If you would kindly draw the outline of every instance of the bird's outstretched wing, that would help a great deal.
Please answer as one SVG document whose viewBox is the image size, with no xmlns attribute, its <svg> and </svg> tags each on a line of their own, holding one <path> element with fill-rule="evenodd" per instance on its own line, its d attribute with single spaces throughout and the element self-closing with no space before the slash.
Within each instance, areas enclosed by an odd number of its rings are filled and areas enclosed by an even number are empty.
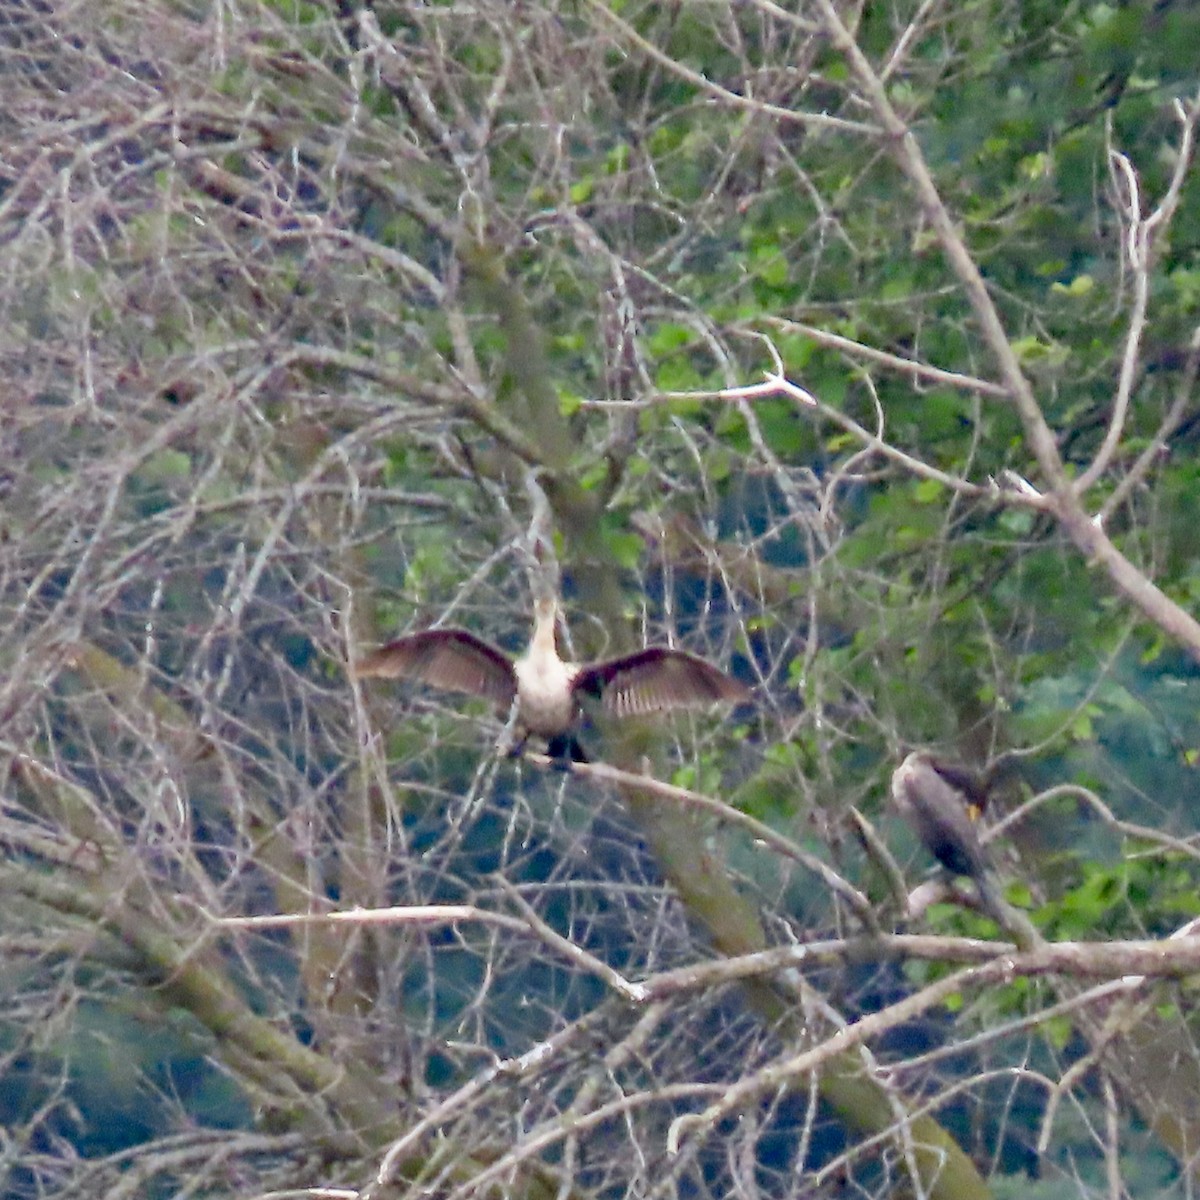
<svg viewBox="0 0 1200 1200">
<path fill-rule="evenodd" d="M 581 667 L 573 686 L 576 691 L 599 696 L 606 711 L 618 717 L 635 716 L 675 709 L 704 707 L 719 702 L 737 702 L 747 699 L 751 693 L 747 687 L 704 660 L 687 652 L 661 647 L 648 647 L 633 654 Z"/>
<path fill-rule="evenodd" d="M 360 677 L 404 678 L 447 690 L 480 696 L 492 700 L 501 708 L 510 706 L 516 694 L 516 679 L 511 661 L 500 650 L 465 630 L 450 627 L 423 631 L 397 639 L 368 654 L 354 664 L 354 673 Z"/>
</svg>

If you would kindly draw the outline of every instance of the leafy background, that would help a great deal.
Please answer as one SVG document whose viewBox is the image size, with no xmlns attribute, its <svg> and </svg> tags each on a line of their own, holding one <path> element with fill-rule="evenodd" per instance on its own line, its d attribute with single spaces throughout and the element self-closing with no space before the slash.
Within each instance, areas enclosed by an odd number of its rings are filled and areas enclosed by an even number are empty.
<svg viewBox="0 0 1200 1200">
<path fill-rule="evenodd" d="M 974 978 L 925 1001 L 973 939 L 1002 936 L 984 916 L 951 902 L 908 922 L 879 845 L 891 846 L 911 887 L 928 864 L 883 805 L 888 774 L 903 749 L 926 743 L 994 774 L 993 822 L 1031 802 L 992 844 L 1001 874 L 1044 938 L 1093 946 L 1172 934 L 1196 915 L 1197 646 L 1109 580 L 1050 498 L 1057 494 L 942 233 L 900 169 L 905 144 L 924 159 L 1071 478 L 1104 456 L 1080 503 L 1163 601 L 1193 607 L 1198 583 L 1195 387 L 1200 197 L 1183 124 L 1196 98 L 1200 21 L 1186 3 L 607 4 L 218 4 L 10 3 L 0 14 L 0 362 L 3 852 L 0 1060 L 4 1193 L 13 1197 L 337 1195 L 887 1195 L 919 1178 L 928 1195 L 1185 1195 L 1191 1184 L 1198 1060 L 1187 974 L 1125 998 L 1113 988 L 1141 959 L 1108 970 Z M 599 770 L 562 777 L 490 754 L 499 723 L 484 708 L 415 689 L 355 685 L 345 668 L 362 646 L 437 619 L 460 623 L 515 650 L 527 633 L 527 585 L 516 547 L 528 529 L 533 468 L 551 507 L 575 654 L 668 639 L 725 665 L 756 690 L 753 707 L 631 731 L 588 729 L 600 759 L 688 790 L 671 796 Z M 222 919 L 397 905 L 469 905 L 468 918 L 245 928 Z M 794 973 L 702 973 L 737 955 L 804 942 L 839 946 Z M 913 142 L 885 136 L 862 71 L 831 31 L 841 22 Z M 1178 189 L 1139 266 L 1130 237 Z M 899 950 L 894 929 L 939 934 L 933 951 Z M 1125 358 L 1130 410 L 1106 450 Z M 600 966 L 652 988 L 633 1004 Z M 764 1071 L 805 1052 L 819 1057 L 776 1079 Z"/>
</svg>

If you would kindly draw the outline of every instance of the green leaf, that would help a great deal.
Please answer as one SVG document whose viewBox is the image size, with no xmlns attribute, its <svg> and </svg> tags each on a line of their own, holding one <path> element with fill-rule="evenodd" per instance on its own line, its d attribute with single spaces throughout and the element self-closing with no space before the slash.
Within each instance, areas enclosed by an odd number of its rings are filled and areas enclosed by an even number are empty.
<svg viewBox="0 0 1200 1200">
<path fill-rule="evenodd" d="M 1057 282 L 1052 284 L 1051 291 L 1060 294 L 1076 297 L 1080 297 L 1086 295 L 1093 290 L 1096 281 L 1089 275 L 1083 274 L 1075 277 L 1068 285 Z"/>
<path fill-rule="evenodd" d="M 1063 345 L 1043 341 L 1034 336 L 1030 335 L 1014 340 L 1010 346 L 1020 362 L 1026 365 L 1040 363 L 1056 364 L 1065 361 L 1069 353 Z"/>
<path fill-rule="evenodd" d="M 770 287 L 780 288 L 788 283 L 789 268 L 787 260 L 776 248 L 769 252 L 755 255 L 752 265 L 752 270 L 755 276 Z"/>
<path fill-rule="evenodd" d="M 652 356 L 664 356 L 692 344 L 695 338 L 694 331 L 687 325 L 666 322 L 658 325 L 647 338 L 647 349 Z"/>
<path fill-rule="evenodd" d="M 192 469 L 192 459 L 188 454 L 171 448 L 166 448 L 154 454 L 143 463 L 138 472 L 138 477 L 144 482 L 162 483 L 172 479 L 176 480 L 188 477 Z"/>
<path fill-rule="evenodd" d="M 621 141 L 611 148 L 605 159 L 605 172 L 611 175 L 619 175 L 628 170 L 631 158 L 631 152 L 629 144 L 625 141 Z"/>
<path fill-rule="evenodd" d="M 639 563 L 644 547 L 643 539 L 639 535 L 628 530 L 623 521 L 618 526 L 616 517 L 604 521 L 603 542 L 618 565 L 626 569 L 635 568 Z"/>
<path fill-rule="evenodd" d="M 1065 1049 L 1073 1037 L 1074 1027 L 1070 1018 L 1065 1015 L 1055 1015 L 1041 1022 L 1040 1027 L 1043 1034 L 1054 1048 L 1060 1051 Z"/>
<path fill-rule="evenodd" d="M 790 459 L 813 440 L 810 425 L 798 413 L 793 402 L 781 399 L 771 399 L 759 403 L 756 411 L 760 428 L 768 445 L 773 452 L 785 460 Z"/>
</svg>

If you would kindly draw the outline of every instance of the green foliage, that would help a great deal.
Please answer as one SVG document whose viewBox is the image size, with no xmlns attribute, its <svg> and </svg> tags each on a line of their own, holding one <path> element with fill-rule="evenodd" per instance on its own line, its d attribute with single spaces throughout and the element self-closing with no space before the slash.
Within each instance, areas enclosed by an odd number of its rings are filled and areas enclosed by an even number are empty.
<svg viewBox="0 0 1200 1200">
<path fill-rule="evenodd" d="M 617 565 L 630 569 L 637 567 L 643 547 L 642 539 L 629 529 L 618 513 L 606 513 L 602 523 L 602 536 L 608 552 Z"/>
<path fill-rule="evenodd" d="M 602 643 L 588 584 L 611 584 L 653 640 L 676 639 L 757 681 L 754 718 L 644 733 L 673 778 L 773 823 L 863 887 L 878 884 L 844 820 L 850 804 L 881 817 L 887 769 L 900 748 L 928 742 L 978 763 L 1017 748 L 1022 772 L 998 808 L 1065 781 L 1090 789 L 1113 817 L 1193 837 L 1200 702 L 1196 669 L 1066 541 L 1052 507 L 1012 502 L 1017 485 L 1046 490 L 1015 404 L 995 393 L 996 368 L 929 220 L 877 134 L 821 126 L 818 117 L 873 120 L 833 42 L 757 6 L 611 4 L 655 55 L 586 6 L 390 6 L 362 15 L 269 0 L 196 49 L 209 14 L 154 10 L 155 62 L 118 36 L 130 15 L 96 10 L 96 28 L 55 35 L 50 60 L 92 37 L 119 97 L 100 109 L 29 55 L 14 62 L 7 130 L 25 129 L 4 205 L 7 409 L 3 528 L 11 756 L 79 789 L 133 866 L 111 902 L 144 904 L 191 948 L 197 911 L 445 900 L 501 906 L 506 871 L 578 946 L 636 977 L 726 946 L 693 941 L 617 801 L 578 774 L 558 779 L 487 758 L 494 708 L 394 684 L 366 696 L 344 685 L 357 644 L 441 614 L 508 643 L 524 633 L 528 586 L 516 547 L 531 519 L 526 479 L 548 430 L 521 424 L 515 449 L 494 417 L 519 411 L 520 380 L 503 303 L 529 308 L 549 406 L 569 432 L 569 471 L 551 481 L 560 558 L 581 644 Z M 1130 156 L 1148 213 L 1163 195 L 1180 143 L 1169 97 L 1194 94 L 1200 25 L 1185 4 L 986 3 L 861 5 L 859 40 L 914 133 L 1072 477 L 1081 478 L 1108 434 L 1130 303 L 1123 205 L 1108 151 Z M 231 943 L 233 987 L 339 1069 L 380 1079 L 379 1044 L 425 1050 L 402 1069 L 448 1093 L 497 1055 L 547 1044 L 602 988 L 489 930 L 358 942 L 304 978 L 320 930 Z M 1022 869 L 1008 892 L 1052 938 L 1167 934 L 1200 909 L 1192 859 L 1126 834 L 1073 793 L 1010 830 Z M 1200 185 L 1193 170 L 1148 280 L 1151 302 L 1131 407 L 1104 477 L 1083 499 L 1093 513 L 1160 432 L 1179 390 L 1200 298 Z M 122 1118 L 213 1047 L 184 1021 L 140 1028 L 104 996 L 86 1004 L 46 1067 L 90 1121 Z M 1188 415 L 1104 522 L 1118 546 L 1168 594 L 1200 606 L 1200 472 Z M 728 994 L 686 998 L 666 1047 L 653 1034 L 621 1089 L 734 1078 L 779 1052 L 726 1029 Z M 1020 978 L 982 997 L 965 990 L 945 1004 L 946 1028 L 1030 1015 L 1018 1069 L 1079 1053 L 1066 1018 L 1035 1023 L 1048 991 Z M 792 895 L 819 936 L 851 927 L 831 897 L 754 846 L 737 862 L 773 936 L 799 937 Z M 784 396 L 730 402 L 712 391 L 760 382 L 778 355 L 788 377 L 886 443 L 890 453 Z M 173 1121 L 250 1122 L 241 1094 L 208 1069 Z M 124 692 L 75 668 L 76 644 L 99 644 L 137 672 Z M 945 904 L 924 919 L 946 936 L 999 937 L 986 917 Z M 111 853 L 87 827 L 51 845 L 67 866 Z M 847 1014 L 880 998 L 847 978 L 825 994 Z M 376 1126 L 329 1103 L 302 1131 Z M 730 1191 L 702 1151 L 684 1188 Z M 505 1127 L 527 1079 L 507 1079 L 489 1135 Z M 953 1093 L 959 1079 L 939 1061 L 921 1081 Z M 28 800 L 37 836 L 61 796 Z M 627 1159 L 657 1163 L 660 1126 Z M 809 1163 L 788 1163 L 771 1180 L 806 1180 Z M 82 955 L 77 929 L 58 918 L 60 941 Z M 914 986 L 951 968 L 905 967 Z M 399 1103 L 387 1074 L 385 1124 Z M 169 738 L 183 724 L 204 749 Z"/>
</svg>

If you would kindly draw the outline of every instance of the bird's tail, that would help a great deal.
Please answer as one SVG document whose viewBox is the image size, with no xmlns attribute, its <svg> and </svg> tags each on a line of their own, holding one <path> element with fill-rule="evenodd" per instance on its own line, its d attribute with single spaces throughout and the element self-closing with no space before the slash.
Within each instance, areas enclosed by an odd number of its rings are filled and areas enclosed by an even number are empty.
<svg viewBox="0 0 1200 1200">
<path fill-rule="evenodd" d="M 1030 949 L 1044 941 L 1041 935 L 1025 915 L 1008 903 L 1004 896 L 998 879 L 990 869 L 984 869 L 974 877 L 983 907 L 1021 949 Z"/>
<path fill-rule="evenodd" d="M 569 732 L 555 735 L 548 740 L 548 756 L 555 760 L 565 769 L 569 762 L 585 763 L 589 761 L 585 751 L 577 736 Z"/>
</svg>

